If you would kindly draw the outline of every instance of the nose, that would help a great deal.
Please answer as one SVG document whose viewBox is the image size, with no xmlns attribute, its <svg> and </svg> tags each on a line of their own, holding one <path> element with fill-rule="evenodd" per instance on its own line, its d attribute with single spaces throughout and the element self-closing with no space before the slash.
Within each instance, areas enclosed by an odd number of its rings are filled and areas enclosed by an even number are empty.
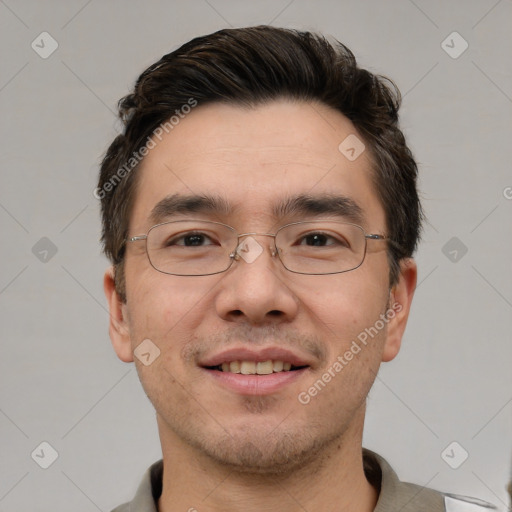
<svg viewBox="0 0 512 512">
<path fill-rule="evenodd" d="M 296 316 L 298 309 L 298 299 L 287 284 L 287 272 L 276 257 L 272 239 L 262 238 L 268 235 L 247 234 L 240 242 L 236 252 L 233 256 L 235 261 L 231 267 L 224 275 L 217 294 L 215 307 L 218 315 L 226 321 L 244 322 L 257 325 L 290 321 Z"/>
</svg>

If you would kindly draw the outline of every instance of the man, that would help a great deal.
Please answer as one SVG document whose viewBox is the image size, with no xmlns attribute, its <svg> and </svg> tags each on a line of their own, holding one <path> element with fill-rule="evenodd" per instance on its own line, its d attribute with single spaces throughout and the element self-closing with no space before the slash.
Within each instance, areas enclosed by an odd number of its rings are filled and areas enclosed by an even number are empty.
<svg viewBox="0 0 512 512">
<path fill-rule="evenodd" d="M 149 469 L 131 504 L 118 507 L 116 511 L 323 511 L 453 511 L 462 500 L 400 481 L 384 459 L 362 448 L 365 401 L 381 364 L 398 355 L 418 275 L 412 256 L 418 242 L 422 213 L 416 189 L 417 167 L 398 125 L 399 93 L 391 82 L 357 67 L 353 54 L 341 44 L 333 46 L 320 36 L 270 27 L 255 27 L 222 31 L 193 40 L 149 67 L 139 78 L 132 93 L 120 101 L 120 114 L 126 128 L 107 149 L 96 194 L 102 201 L 104 250 L 114 265 L 105 275 L 104 286 L 111 313 L 110 336 L 119 359 L 135 363 L 143 386 L 156 411 L 163 458 Z"/>
</svg>

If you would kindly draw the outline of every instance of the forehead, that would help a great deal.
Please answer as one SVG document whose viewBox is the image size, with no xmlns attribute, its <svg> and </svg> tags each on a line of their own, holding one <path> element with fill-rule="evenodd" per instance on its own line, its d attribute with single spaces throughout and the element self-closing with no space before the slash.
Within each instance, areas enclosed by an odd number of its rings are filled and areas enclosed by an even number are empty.
<svg viewBox="0 0 512 512">
<path fill-rule="evenodd" d="M 150 226 L 155 206 L 168 196 L 214 197 L 223 199 L 223 215 L 236 215 L 238 220 L 264 221 L 266 216 L 275 216 L 281 205 L 295 197 L 346 197 L 360 208 L 364 217 L 363 222 L 384 229 L 384 214 L 372 183 L 370 152 L 363 149 L 362 139 L 353 125 L 346 117 L 327 106 L 317 103 L 280 100 L 250 108 L 221 103 L 199 106 L 183 117 L 167 132 L 153 138 L 155 145 L 142 161 L 130 224 L 132 229 L 144 229 Z"/>
</svg>

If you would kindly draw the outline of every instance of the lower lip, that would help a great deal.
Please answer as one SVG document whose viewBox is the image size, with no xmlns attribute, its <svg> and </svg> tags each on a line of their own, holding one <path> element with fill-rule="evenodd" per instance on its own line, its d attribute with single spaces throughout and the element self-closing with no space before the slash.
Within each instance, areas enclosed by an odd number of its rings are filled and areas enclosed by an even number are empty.
<svg viewBox="0 0 512 512">
<path fill-rule="evenodd" d="M 265 395 L 277 392 L 298 379 L 309 369 L 307 368 L 292 371 L 280 372 L 264 375 L 245 375 L 202 368 L 222 386 L 240 394 L 249 395 Z"/>
</svg>

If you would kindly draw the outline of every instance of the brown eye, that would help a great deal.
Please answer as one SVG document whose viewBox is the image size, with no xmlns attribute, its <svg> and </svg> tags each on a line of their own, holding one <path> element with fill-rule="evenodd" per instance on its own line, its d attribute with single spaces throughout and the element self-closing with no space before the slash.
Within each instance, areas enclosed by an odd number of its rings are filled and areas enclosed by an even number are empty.
<svg viewBox="0 0 512 512">
<path fill-rule="evenodd" d="M 199 246 L 203 245 L 207 238 L 203 235 L 197 234 L 192 234 L 194 235 L 189 235 L 185 237 L 183 237 L 183 245 L 188 246 Z"/>
<path fill-rule="evenodd" d="M 204 246 L 213 245 L 213 241 L 210 237 L 203 233 L 187 233 L 177 236 L 173 237 L 167 240 L 165 245 L 168 247 L 176 246 L 193 247 L 200 247 Z"/>
<path fill-rule="evenodd" d="M 304 236 L 304 241 L 306 245 L 315 246 L 324 246 L 328 244 L 328 237 L 322 234 L 312 234 L 305 237 Z"/>
<path fill-rule="evenodd" d="M 308 233 L 300 238 L 297 245 L 303 245 L 311 247 L 323 247 L 330 246 L 347 247 L 348 245 L 345 239 L 340 236 L 336 237 L 325 233 Z"/>
</svg>

